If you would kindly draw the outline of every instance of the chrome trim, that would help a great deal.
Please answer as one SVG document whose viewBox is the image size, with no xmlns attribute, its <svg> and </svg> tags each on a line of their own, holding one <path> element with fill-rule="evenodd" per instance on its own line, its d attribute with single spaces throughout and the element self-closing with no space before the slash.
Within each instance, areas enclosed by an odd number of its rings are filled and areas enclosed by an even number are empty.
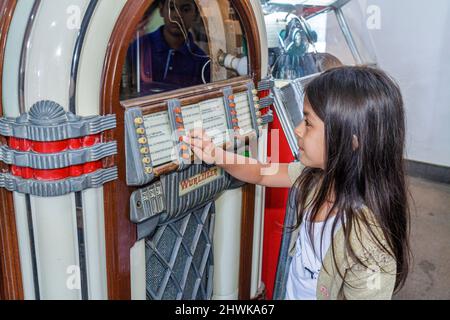
<svg viewBox="0 0 450 320">
<path fill-rule="evenodd" d="M 350 49 L 353 56 L 355 60 L 356 64 L 360 65 L 363 64 L 362 56 L 361 55 L 358 49 L 353 36 L 347 22 L 341 7 L 334 9 L 334 11 L 342 32 Z"/>
<path fill-rule="evenodd" d="M 41 0 L 35 0 L 29 17 L 29 21 L 26 28 L 23 41 L 20 59 L 19 76 L 19 82 L 18 86 L 19 90 L 19 111 L 21 114 L 26 112 L 25 103 L 25 94 L 24 90 L 25 82 L 25 78 L 26 58 L 28 51 L 29 42 L 33 26 L 34 26 L 35 19 L 41 3 Z"/>
<path fill-rule="evenodd" d="M 96 8 L 99 0 L 91 0 L 89 4 L 83 19 L 79 33 L 76 41 L 74 50 L 72 63 L 71 68 L 71 75 L 69 87 L 69 111 L 76 114 L 76 93 L 78 72 L 80 60 L 81 53 L 86 35 L 88 27 L 91 21 L 91 19 Z"/>
</svg>

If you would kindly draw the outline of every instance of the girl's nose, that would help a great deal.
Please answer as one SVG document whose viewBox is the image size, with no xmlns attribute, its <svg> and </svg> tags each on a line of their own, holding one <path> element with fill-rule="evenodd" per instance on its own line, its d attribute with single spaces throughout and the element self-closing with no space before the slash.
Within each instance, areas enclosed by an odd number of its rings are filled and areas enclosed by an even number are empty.
<svg viewBox="0 0 450 320">
<path fill-rule="evenodd" d="M 304 121 L 302 121 L 294 130 L 295 133 L 297 137 L 302 138 L 303 138 L 304 131 L 305 125 Z"/>
</svg>

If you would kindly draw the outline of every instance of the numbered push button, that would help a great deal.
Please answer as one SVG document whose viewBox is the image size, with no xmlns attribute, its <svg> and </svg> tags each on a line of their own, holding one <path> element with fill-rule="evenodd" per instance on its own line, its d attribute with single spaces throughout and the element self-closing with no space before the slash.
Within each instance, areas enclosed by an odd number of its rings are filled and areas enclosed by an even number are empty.
<svg viewBox="0 0 450 320">
<path fill-rule="evenodd" d="M 145 173 L 149 175 L 153 173 L 153 168 L 151 167 L 145 167 L 145 170 L 144 168 Z"/>
<path fill-rule="evenodd" d="M 138 117 L 134 119 L 134 121 L 135 125 L 139 126 L 143 124 L 144 123 L 144 119 L 142 117 Z"/>
<path fill-rule="evenodd" d="M 147 145 L 148 140 L 146 139 L 148 138 L 142 137 L 138 139 L 139 144 L 145 145 L 146 143 Z"/>
</svg>

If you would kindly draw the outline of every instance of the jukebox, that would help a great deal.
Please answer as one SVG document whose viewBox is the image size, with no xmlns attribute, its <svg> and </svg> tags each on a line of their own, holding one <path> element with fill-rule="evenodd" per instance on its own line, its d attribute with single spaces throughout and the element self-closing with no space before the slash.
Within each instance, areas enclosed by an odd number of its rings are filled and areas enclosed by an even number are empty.
<svg viewBox="0 0 450 320">
<path fill-rule="evenodd" d="M 247 299 L 264 297 L 282 299 L 287 265 L 286 247 L 291 236 L 278 226 L 289 225 L 294 217 L 292 209 L 285 214 L 288 191 L 244 185 L 218 168 L 193 161 L 192 150 L 180 139 L 192 128 L 203 128 L 218 146 L 231 147 L 234 152 L 265 162 L 270 156 L 272 161 L 289 162 L 300 156 L 292 129 L 302 120 L 303 86 L 316 74 L 340 64 L 375 64 L 376 60 L 359 3 L 348 0 L 61 0 L 0 0 L 0 203 L 0 299 Z M 268 130 L 280 129 L 280 141 L 269 139 Z"/>
<path fill-rule="evenodd" d="M 267 90 L 258 83 L 267 73 L 268 57 L 262 8 L 259 1 L 210 0 L 2 0 L 0 36 L 1 104 L 0 194 L 2 205 L 0 217 L 1 275 L 1 297 L 8 299 L 221 299 L 255 298 L 261 291 L 262 228 L 264 189 L 235 181 L 219 168 L 193 162 L 193 153 L 180 139 L 190 129 L 200 127 L 207 131 L 218 145 L 232 145 L 234 152 L 264 160 L 266 156 L 267 124 L 272 120 L 270 99 L 259 99 L 260 90 Z"/>
</svg>

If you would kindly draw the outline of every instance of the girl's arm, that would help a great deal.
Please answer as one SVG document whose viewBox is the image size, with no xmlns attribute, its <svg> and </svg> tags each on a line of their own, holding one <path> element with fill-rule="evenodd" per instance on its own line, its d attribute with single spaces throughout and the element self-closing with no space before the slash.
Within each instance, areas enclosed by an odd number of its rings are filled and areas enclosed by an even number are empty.
<svg viewBox="0 0 450 320">
<path fill-rule="evenodd" d="M 257 160 L 238 155 L 234 153 L 228 152 L 220 148 L 215 149 L 216 155 L 216 165 L 222 168 L 231 175 L 239 180 L 247 183 L 276 188 L 289 188 L 293 186 L 288 174 L 288 164 L 282 164 L 278 163 L 272 164 L 264 164 L 257 161 Z M 198 157 L 198 152 L 194 151 Z"/>
<path fill-rule="evenodd" d="M 214 164 L 222 168 L 235 178 L 239 180 L 247 183 L 270 187 L 281 188 L 289 188 L 293 185 L 288 173 L 289 164 L 263 164 L 254 159 L 249 158 L 232 153 L 215 146 L 211 139 L 207 136 L 205 132 L 201 130 L 193 130 L 185 141 L 191 144 L 192 149 L 197 158 L 209 164 Z"/>
</svg>

